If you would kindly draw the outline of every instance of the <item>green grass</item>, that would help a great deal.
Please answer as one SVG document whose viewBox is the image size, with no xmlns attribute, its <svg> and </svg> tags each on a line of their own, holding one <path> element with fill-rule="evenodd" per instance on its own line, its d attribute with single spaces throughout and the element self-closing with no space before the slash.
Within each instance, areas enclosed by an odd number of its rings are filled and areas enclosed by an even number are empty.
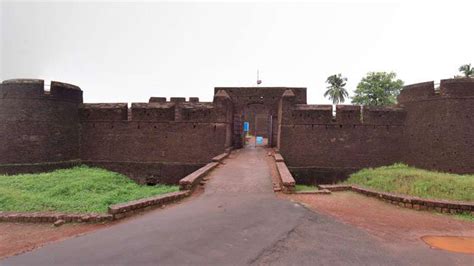
<svg viewBox="0 0 474 266">
<path fill-rule="evenodd" d="M 313 191 L 318 190 L 318 188 L 314 186 L 310 186 L 306 185 L 297 184 L 295 185 L 295 189 L 297 192 L 304 191 Z"/>
<path fill-rule="evenodd" d="M 473 215 L 470 213 L 463 213 L 461 214 L 455 214 L 455 216 L 457 219 L 467 221 L 474 222 L 474 215 Z"/>
<path fill-rule="evenodd" d="M 351 175 L 344 183 L 360 185 L 365 187 L 372 188 L 377 190 L 415 196 L 422 198 L 439 199 L 466 201 L 474 201 L 474 175 L 462 175 L 443 173 L 419 169 L 402 164 L 394 164 L 394 165 L 376 168 L 363 169 Z"/>
<path fill-rule="evenodd" d="M 53 172 L 37 174 L 28 174 L 8 176 L 0 176 L 0 211 L 22 211 L 26 212 L 39 211 L 53 211 L 75 213 L 106 212 L 109 205 L 166 193 L 176 191 L 178 191 L 178 186 L 161 185 L 151 186 L 142 186 L 137 184 L 125 176 L 117 173 L 97 168 L 92 168 L 85 166 L 81 166 L 69 169 L 57 170 Z"/>
</svg>

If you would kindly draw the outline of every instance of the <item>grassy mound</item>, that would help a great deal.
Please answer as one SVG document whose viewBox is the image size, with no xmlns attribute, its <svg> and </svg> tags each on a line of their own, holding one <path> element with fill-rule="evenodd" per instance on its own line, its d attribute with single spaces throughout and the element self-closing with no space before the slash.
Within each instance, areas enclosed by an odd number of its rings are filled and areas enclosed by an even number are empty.
<svg viewBox="0 0 474 266">
<path fill-rule="evenodd" d="M 466 201 L 474 201 L 474 175 L 462 175 L 443 173 L 419 169 L 402 164 L 394 164 L 394 165 L 376 168 L 363 169 L 351 175 L 344 183 L 360 185 L 365 187 L 372 188 L 377 190 L 415 196 L 422 198 L 440 199 Z"/>
<path fill-rule="evenodd" d="M 57 170 L 53 172 L 37 174 L 28 174 L 8 176 L 0 176 L 0 211 L 52 211 L 81 213 L 100 212 L 106 212 L 109 205 L 166 193 L 176 191 L 178 191 L 178 186 L 161 185 L 153 186 L 142 186 L 135 183 L 124 175 L 97 168 L 92 168 L 85 166 L 80 166 L 70 169 Z"/>
</svg>

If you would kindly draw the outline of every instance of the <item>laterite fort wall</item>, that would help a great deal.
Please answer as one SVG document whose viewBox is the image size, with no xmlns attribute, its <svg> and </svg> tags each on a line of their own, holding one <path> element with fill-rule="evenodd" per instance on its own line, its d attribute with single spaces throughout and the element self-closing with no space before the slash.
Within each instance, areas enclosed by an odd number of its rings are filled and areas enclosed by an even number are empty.
<svg viewBox="0 0 474 266">
<path fill-rule="evenodd" d="M 231 145 L 232 105 L 230 98 L 225 91 L 216 93 L 213 102 L 204 103 L 195 98 L 172 98 L 167 103 L 166 98 L 151 97 L 149 103 L 132 103 L 130 109 L 126 103 L 110 104 L 82 104 L 82 91 L 77 87 L 66 83 L 52 82 L 50 91 L 45 91 L 43 80 L 8 80 L 3 82 L 0 88 L 0 163 L 0 174 L 49 171 L 58 168 L 68 167 L 82 163 L 105 168 L 123 173 L 141 183 L 177 183 L 179 179 L 209 162 L 213 157 L 222 153 Z"/>
<path fill-rule="evenodd" d="M 351 173 L 362 168 L 382 166 L 400 162 L 426 169 L 457 173 L 474 173 L 474 79 L 441 80 L 439 91 L 435 91 L 433 82 L 422 83 L 406 86 L 399 95 L 399 106 L 379 108 L 344 105 L 336 106 L 336 114 L 333 118 L 332 105 L 303 105 L 296 102 L 294 93 L 290 90 L 285 91 L 280 103 L 279 149 L 296 180 L 301 183 L 333 183 L 346 178 Z"/>
<path fill-rule="evenodd" d="M 281 87 L 215 88 L 214 102 L 200 102 L 198 98 L 175 98 L 151 97 L 148 103 L 82 104 L 82 90 L 73 85 L 57 82 L 51 82 L 50 91 L 45 91 L 43 80 L 8 80 L 3 82 L 0 87 L 0 174 L 45 171 L 82 163 L 102 167 L 123 173 L 141 183 L 176 183 L 181 178 L 204 165 L 231 146 L 238 148 L 242 146 L 242 122 L 250 121 L 250 133 L 269 136 L 271 146 L 277 146 L 298 183 L 332 183 L 347 178 L 348 174 L 366 167 L 374 167 L 401 162 L 421 168 L 457 173 L 474 173 L 474 79 L 451 79 L 441 81 L 439 90 L 435 90 L 433 82 L 422 83 L 406 86 L 399 95 L 397 106 L 380 108 L 345 105 L 337 105 L 334 116 L 331 105 L 306 105 L 306 89 Z"/>
<path fill-rule="evenodd" d="M 333 117 L 332 105 L 301 105 L 293 103 L 294 98 L 291 92 L 287 92 L 282 99 L 282 117 L 280 127 L 280 139 L 279 150 L 298 183 L 332 183 L 345 178 L 349 174 L 361 168 L 385 165 L 401 161 L 403 153 L 401 148 L 403 141 L 403 123 L 406 115 L 405 111 L 399 108 L 361 108 L 360 106 L 340 105 L 336 107 L 336 116 Z"/>
<path fill-rule="evenodd" d="M 142 183 L 176 183 L 183 177 L 206 164 L 215 156 L 222 153 L 231 143 L 230 131 L 231 127 L 232 107 L 228 98 L 224 96 L 215 96 L 214 103 L 187 102 L 182 98 L 173 98 L 168 102 L 152 98 L 150 103 L 133 103 L 129 110 L 126 104 L 86 104 L 80 109 L 81 121 L 81 158 L 85 163 L 106 168 L 123 173 Z"/>
<path fill-rule="evenodd" d="M 82 91 L 77 87 L 66 83 L 52 82 L 49 91 L 45 93 L 43 80 L 9 80 L 2 82 L 0 88 L 0 173 L 9 173 L 39 171 L 50 170 L 55 168 L 73 165 L 80 159 L 79 152 L 79 122 L 78 109 L 82 101 Z"/>
<path fill-rule="evenodd" d="M 421 168 L 438 170 L 446 172 L 463 173 L 474 173 L 474 79 L 452 79 L 448 80 L 441 80 L 439 91 L 435 91 L 433 82 L 428 82 L 407 86 L 401 93 L 398 100 L 400 105 L 406 110 L 407 114 L 405 124 L 404 145 L 405 149 L 403 161 L 410 165 L 416 166 Z"/>
</svg>

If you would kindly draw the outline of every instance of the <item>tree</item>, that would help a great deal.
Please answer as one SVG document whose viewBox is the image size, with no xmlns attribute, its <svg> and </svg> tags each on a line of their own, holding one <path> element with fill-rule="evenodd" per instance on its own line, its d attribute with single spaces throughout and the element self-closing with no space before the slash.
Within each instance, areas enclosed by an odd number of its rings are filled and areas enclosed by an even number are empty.
<svg viewBox="0 0 474 266">
<path fill-rule="evenodd" d="M 399 94 L 404 84 L 402 80 L 396 78 L 396 74 L 392 72 L 389 73 L 385 72 L 369 72 L 359 83 L 355 91 L 355 95 L 352 99 L 352 103 L 356 104 L 376 106 L 396 104 L 397 101 L 396 98 Z"/>
<path fill-rule="evenodd" d="M 459 67 L 459 71 L 463 73 L 464 77 L 468 78 L 469 77 L 474 77 L 474 68 L 471 67 L 471 64 L 467 64 L 463 65 Z"/>
<path fill-rule="evenodd" d="M 341 74 L 336 74 L 328 77 L 326 81 L 329 85 L 327 88 L 326 92 L 324 93 L 324 97 L 328 97 L 333 103 L 333 104 L 344 103 L 346 97 L 348 97 L 348 93 L 345 88 L 344 88 L 346 84 L 347 78 L 342 76 Z"/>
</svg>

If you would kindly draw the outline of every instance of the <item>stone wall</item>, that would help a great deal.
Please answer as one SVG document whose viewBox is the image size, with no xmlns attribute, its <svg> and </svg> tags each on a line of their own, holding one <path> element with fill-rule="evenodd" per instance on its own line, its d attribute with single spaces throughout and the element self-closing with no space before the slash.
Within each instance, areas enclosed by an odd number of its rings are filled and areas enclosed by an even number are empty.
<svg viewBox="0 0 474 266">
<path fill-rule="evenodd" d="M 278 147 L 298 183 L 333 183 L 345 179 L 351 173 L 365 167 L 376 167 L 401 162 L 421 168 L 458 173 L 474 173 L 474 79 L 469 79 L 441 80 L 440 91 L 435 91 L 433 82 L 423 83 L 407 86 L 400 93 L 398 106 L 380 108 L 343 105 L 337 106 L 334 117 L 331 105 L 303 105 L 298 103 L 292 90 L 287 90 L 281 100 L 279 110 L 280 117 L 279 126 L 280 137 Z"/>
<path fill-rule="evenodd" d="M 334 116 L 331 105 L 306 105 L 306 89 L 281 87 L 215 88 L 214 102 L 200 102 L 198 98 L 173 98 L 153 97 L 146 103 L 82 104 L 82 90 L 77 87 L 66 83 L 52 82 L 50 91 L 45 91 L 43 80 L 8 80 L 3 82 L 0 87 L 0 173 L 36 172 L 71 166 L 81 163 L 102 167 L 123 173 L 141 183 L 177 183 L 179 179 L 208 163 L 213 157 L 222 153 L 230 146 L 241 147 L 242 122 L 250 121 L 250 133 L 264 135 L 267 131 L 271 146 L 277 146 L 298 183 L 332 183 L 345 178 L 351 173 L 362 168 L 379 166 L 402 162 L 423 168 L 458 173 L 474 173 L 474 79 L 469 79 L 441 80 L 440 91 L 435 91 L 433 81 L 407 86 L 401 92 L 398 106 L 380 108 L 345 105 L 337 105 Z M 255 128 L 255 121 L 261 125 Z"/>
<path fill-rule="evenodd" d="M 183 177 L 208 163 L 213 157 L 222 153 L 231 146 L 233 109 L 230 98 L 225 91 L 217 92 L 213 102 L 201 102 L 193 96 L 187 102 L 185 98 L 172 98 L 167 103 L 166 98 L 150 98 L 150 103 L 132 103 L 129 109 L 127 103 L 107 104 L 82 104 L 82 91 L 77 87 L 66 83 L 52 82 L 50 91 L 45 92 L 43 80 L 8 80 L 3 82 L 0 89 L 0 174 L 12 174 L 26 172 L 42 172 L 65 167 L 70 167 L 81 163 L 104 168 L 123 173 L 141 183 L 176 183 Z"/>
<path fill-rule="evenodd" d="M 298 183 L 332 183 L 344 178 L 349 174 L 361 168 L 385 165 L 401 161 L 403 152 L 401 148 L 402 144 L 403 122 L 406 115 L 405 111 L 399 108 L 361 108 L 360 106 L 340 105 L 336 107 L 336 116 L 333 117 L 332 105 L 306 105 L 294 104 L 294 96 L 289 90 L 282 99 L 282 118 L 280 122 L 280 138 L 279 149 Z"/>
<path fill-rule="evenodd" d="M 213 102 L 198 102 L 195 97 L 191 101 L 187 101 L 183 98 L 172 98 L 167 103 L 165 99 L 151 98 L 149 103 L 132 103 L 130 110 L 125 103 L 107 104 L 85 104 L 80 108 L 81 126 L 81 159 L 88 164 L 102 167 L 123 173 L 142 183 L 176 183 L 183 177 L 206 164 L 215 156 L 224 152 L 227 147 L 231 146 L 231 136 L 232 106 L 229 98 L 224 91 L 216 94 Z"/>
<path fill-rule="evenodd" d="M 404 137 L 405 145 L 405 153 L 403 159 L 407 164 L 422 168 L 457 173 L 474 173 L 474 79 L 452 79 L 448 80 L 441 80 L 439 90 L 435 91 L 433 82 L 428 82 L 406 86 L 399 96 L 399 103 L 407 112 Z"/>
<path fill-rule="evenodd" d="M 4 173 L 21 172 L 30 172 L 40 170 L 48 170 L 72 164 L 80 159 L 79 152 L 79 118 L 78 114 L 79 106 L 82 102 L 82 91 L 77 87 L 66 83 L 52 82 L 49 91 L 44 91 L 44 82 L 40 80 L 7 80 L 2 82 L 0 89 L 0 171 Z"/>
</svg>

